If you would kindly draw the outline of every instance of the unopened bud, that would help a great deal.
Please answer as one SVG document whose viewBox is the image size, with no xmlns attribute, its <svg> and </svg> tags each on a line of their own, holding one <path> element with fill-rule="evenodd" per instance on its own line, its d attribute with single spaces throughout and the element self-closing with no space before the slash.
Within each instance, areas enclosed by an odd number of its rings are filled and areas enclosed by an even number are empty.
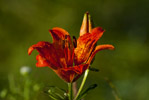
<svg viewBox="0 0 149 100">
<path fill-rule="evenodd" d="M 90 15 L 87 11 L 84 15 L 83 22 L 82 20 L 82 25 L 80 29 L 80 36 L 84 35 L 86 33 L 91 33 L 92 28 L 92 24 L 91 20 Z"/>
<path fill-rule="evenodd" d="M 24 67 L 21 67 L 20 71 L 21 75 L 25 76 L 26 75 L 30 74 L 32 70 L 31 68 L 27 66 L 22 66 Z"/>
</svg>

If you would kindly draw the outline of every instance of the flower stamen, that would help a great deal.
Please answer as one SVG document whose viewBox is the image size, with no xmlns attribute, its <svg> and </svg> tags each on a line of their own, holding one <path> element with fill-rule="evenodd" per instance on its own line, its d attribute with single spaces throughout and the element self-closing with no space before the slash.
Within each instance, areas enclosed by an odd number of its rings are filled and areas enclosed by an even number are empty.
<svg viewBox="0 0 149 100">
<path fill-rule="evenodd" d="M 73 43 L 75 49 L 77 46 L 77 41 L 75 36 L 73 36 Z"/>
</svg>

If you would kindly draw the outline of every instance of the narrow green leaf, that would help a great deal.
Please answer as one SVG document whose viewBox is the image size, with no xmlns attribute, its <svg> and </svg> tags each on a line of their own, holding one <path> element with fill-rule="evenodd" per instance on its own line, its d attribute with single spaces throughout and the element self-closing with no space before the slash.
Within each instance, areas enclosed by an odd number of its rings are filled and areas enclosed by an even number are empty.
<svg viewBox="0 0 149 100">
<path fill-rule="evenodd" d="M 43 93 L 45 93 L 51 97 L 52 99 L 57 100 L 64 100 L 65 96 L 64 93 L 65 95 L 65 90 L 57 87 L 55 86 L 50 86 L 45 88 L 47 89 L 43 91 L 45 92 Z"/>
<path fill-rule="evenodd" d="M 48 95 L 48 96 L 54 100 L 65 100 L 63 98 L 59 97 L 60 96 L 52 92 L 50 94 L 48 91 L 44 91 L 44 93 Z"/>
<path fill-rule="evenodd" d="M 97 86 L 97 84 L 93 84 L 91 85 L 83 92 L 81 94 L 78 99 L 79 100 L 85 97 L 87 93 L 91 90 L 95 89 Z"/>
<path fill-rule="evenodd" d="M 54 96 L 50 95 L 48 96 L 54 100 L 58 100 L 60 99 L 56 99 Z"/>
<path fill-rule="evenodd" d="M 56 90 L 56 89 L 63 93 L 67 92 L 63 89 L 55 86 L 49 86 L 49 88 L 52 88 Z"/>
<path fill-rule="evenodd" d="M 89 70 L 97 72 L 99 72 L 101 70 L 91 67 L 90 66 Z"/>
</svg>

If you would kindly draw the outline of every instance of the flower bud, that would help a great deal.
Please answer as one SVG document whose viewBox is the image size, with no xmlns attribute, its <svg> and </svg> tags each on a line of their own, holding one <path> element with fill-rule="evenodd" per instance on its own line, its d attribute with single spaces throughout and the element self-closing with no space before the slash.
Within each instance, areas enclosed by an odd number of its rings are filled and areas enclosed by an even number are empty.
<svg viewBox="0 0 149 100">
<path fill-rule="evenodd" d="M 81 27 L 80 32 L 80 36 L 81 36 L 87 33 L 91 33 L 92 29 L 92 24 L 90 15 L 87 11 L 84 15 L 84 16 Z"/>
<path fill-rule="evenodd" d="M 25 76 L 31 73 L 32 69 L 31 68 L 27 66 L 24 66 L 20 68 L 20 74 L 24 76 Z"/>
</svg>

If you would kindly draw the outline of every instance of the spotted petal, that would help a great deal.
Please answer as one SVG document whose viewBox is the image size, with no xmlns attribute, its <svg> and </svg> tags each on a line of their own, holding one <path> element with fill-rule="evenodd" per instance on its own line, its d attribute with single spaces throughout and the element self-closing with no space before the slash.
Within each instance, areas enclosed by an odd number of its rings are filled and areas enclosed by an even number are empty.
<svg viewBox="0 0 149 100">
<path fill-rule="evenodd" d="M 64 40 L 66 38 L 64 37 L 70 34 L 65 30 L 61 28 L 57 27 L 56 27 L 51 30 L 49 30 L 50 34 L 51 34 L 53 39 L 53 43 L 63 42 L 61 41 Z"/>
<path fill-rule="evenodd" d="M 112 45 L 107 44 L 103 45 L 100 45 L 96 46 L 95 50 L 93 51 L 87 62 L 89 64 L 90 64 L 96 53 L 99 51 L 108 49 L 109 50 L 113 50 L 114 48 L 114 46 Z"/>
<path fill-rule="evenodd" d="M 55 45 L 48 43 L 50 42 L 46 42 L 40 41 L 42 42 L 38 42 L 37 44 L 31 46 L 28 50 L 28 54 L 30 55 L 35 48 L 39 53 L 39 54 L 36 58 L 38 62 L 35 64 L 40 67 L 40 66 L 44 67 L 42 66 L 49 66 L 53 69 L 56 69 L 61 67 L 65 67 L 63 63 L 66 61 L 64 60 L 60 60 L 64 58 L 64 54 L 62 50 L 59 48 L 60 49 L 55 49 Z"/>
<path fill-rule="evenodd" d="M 79 76 L 83 74 L 84 72 L 89 66 L 88 64 L 80 64 L 82 65 L 74 66 L 75 67 L 62 68 L 56 71 L 56 72 L 59 76 L 60 77 L 67 82 L 73 82 L 76 77 L 78 78 L 80 78 L 76 76 L 80 75 Z"/>
<path fill-rule="evenodd" d="M 94 48 L 96 43 L 98 40 L 102 35 L 104 31 L 101 27 L 96 27 L 98 28 L 94 28 L 91 33 L 87 33 L 79 37 L 77 41 L 77 48 L 75 50 L 75 59 L 74 61 L 76 65 L 78 65 L 82 63 L 85 63 L 89 57 Z"/>
</svg>

